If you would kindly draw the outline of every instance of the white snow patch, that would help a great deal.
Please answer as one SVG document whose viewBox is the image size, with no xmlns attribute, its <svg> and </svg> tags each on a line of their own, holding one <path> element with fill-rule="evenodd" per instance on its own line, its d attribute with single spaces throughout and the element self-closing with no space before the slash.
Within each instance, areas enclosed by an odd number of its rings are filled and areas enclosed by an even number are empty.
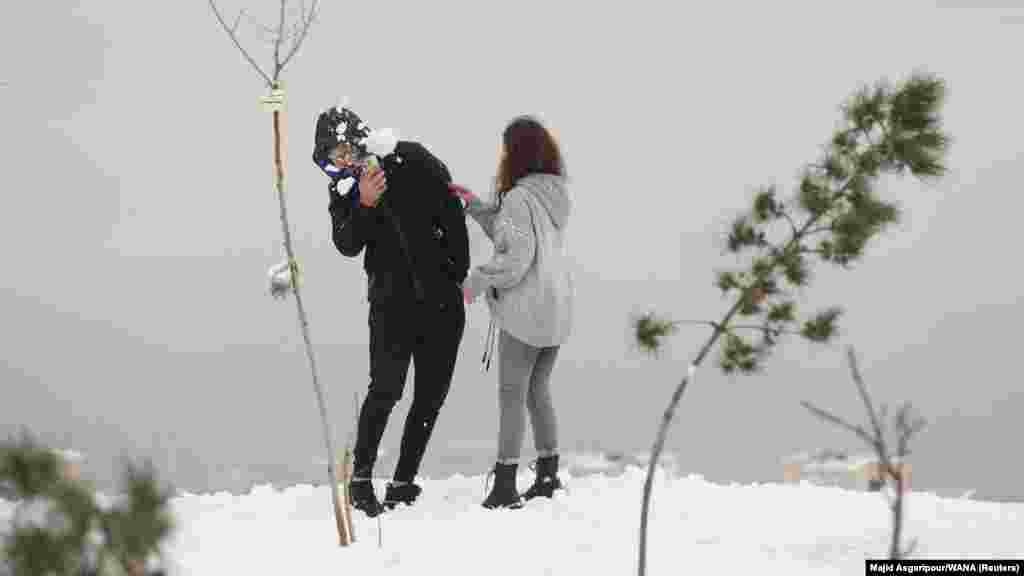
<svg viewBox="0 0 1024 576">
<path fill-rule="evenodd" d="M 171 501 L 179 528 L 164 550 L 169 575 L 242 574 L 328 574 L 345 573 L 415 576 L 430 574 L 546 575 L 553 574 L 627 574 L 635 572 L 639 513 L 644 471 L 630 464 L 619 476 L 597 475 L 580 477 L 561 471 L 568 489 L 553 500 L 532 501 L 519 511 L 488 511 L 479 506 L 485 495 L 485 476 L 422 480 L 424 493 L 415 507 L 403 507 L 381 517 L 382 546 L 378 547 L 378 522 L 355 511 L 356 544 L 343 549 L 338 544 L 329 491 L 325 486 L 295 485 L 279 491 L 268 485 L 255 486 L 248 495 L 186 494 Z M 695 476 L 679 479 L 663 469 L 655 479 L 649 530 L 649 575 L 656 576 L 684 573 L 770 573 L 804 575 L 861 575 L 866 558 L 883 558 L 888 545 L 890 516 L 882 495 L 809 485 L 717 485 Z M 906 539 L 918 538 L 917 558 L 1024 558 L 1019 536 L 1024 533 L 1024 504 L 1008 504 L 939 497 L 914 491 L 907 496 Z M 5 529 L 14 507 L 0 500 L 0 533 Z M 533 474 L 526 469 L 519 476 L 519 490 L 525 490 Z M 377 490 L 382 493 L 385 479 L 376 479 Z"/>
</svg>

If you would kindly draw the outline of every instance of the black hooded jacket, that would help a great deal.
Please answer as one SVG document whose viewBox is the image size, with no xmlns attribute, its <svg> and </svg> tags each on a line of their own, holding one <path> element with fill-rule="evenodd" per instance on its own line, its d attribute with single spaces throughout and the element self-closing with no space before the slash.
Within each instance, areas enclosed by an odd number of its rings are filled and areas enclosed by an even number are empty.
<svg viewBox="0 0 1024 576">
<path fill-rule="evenodd" d="M 393 153 L 379 159 L 386 174 L 387 186 L 376 207 L 368 208 L 358 204 L 358 186 L 354 185 L 345 195 L 339 194 L 334 185 L 330 186 L 329 210 L 332 223 L 332 239 L 338 250 L 347 257 L 355 257 L 365 250 L 363 266 L 368 278 L 368 299 L 372 302 L 395 300 L 410 302 L 417 301 L 442 304 L 461 297 L 461 285 L 467 274 L 470 262 L 468 234 L 462 203 L 447 190 L 451 177 L 445 165 L 418 142 L 399 141 Z"/>
</svg>

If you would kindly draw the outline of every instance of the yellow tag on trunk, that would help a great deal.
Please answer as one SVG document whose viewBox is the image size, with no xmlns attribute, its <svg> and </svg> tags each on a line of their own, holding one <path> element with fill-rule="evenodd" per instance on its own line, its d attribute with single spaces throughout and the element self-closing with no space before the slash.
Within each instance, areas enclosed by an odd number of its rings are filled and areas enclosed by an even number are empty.
<svg viewBox="0 0 1024 576">
<path fill-rule="evenodd" d="M 272 90 L 269 96 L 263 96 L 260 100 L 261 106 L 265 112 L 269 112 L 280 111 L 283 107 L 285 94 L 284 89 L 279 87 Z"/>
</svg>

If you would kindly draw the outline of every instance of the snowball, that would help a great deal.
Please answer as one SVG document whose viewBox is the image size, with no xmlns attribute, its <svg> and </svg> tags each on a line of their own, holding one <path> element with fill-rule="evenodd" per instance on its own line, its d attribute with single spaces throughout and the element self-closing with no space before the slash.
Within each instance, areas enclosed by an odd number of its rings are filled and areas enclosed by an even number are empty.
<svg viewBox="0 0 1024 576">
<path fill-rule="evenodd" d="M 268 269 L 268 277 L 272 279 L 276 276 L 280 275 L 288 271 L 289 265 L 288 261 L 286 259 Z"/>
<path fill-rule="evenodd" d="M 398 141 L 397 137 L 392 130 L 388 128 L 371 131 L 364 141 L 365 146 L 370 153 L 381 157 L 389 155 L 394 151 Z"/>
</svg>

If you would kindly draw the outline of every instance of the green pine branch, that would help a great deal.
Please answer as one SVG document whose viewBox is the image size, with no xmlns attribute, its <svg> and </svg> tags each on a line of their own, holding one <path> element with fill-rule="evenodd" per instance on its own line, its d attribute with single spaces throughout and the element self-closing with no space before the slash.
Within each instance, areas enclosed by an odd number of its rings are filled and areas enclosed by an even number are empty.
<svg viewBox="0 0 1024 576">
<path fill-rule="evenodd" d="M 171 534 L 175 526 L 168 507 L 170 493 L 160 487 L 153 467 L 128 464 L 124 478 L 124 498 L 113 506 L 103 507 L 97 504 L 92 488 L 82 481 L 64 474 L 64 463 L 58 455 L 40 444 L 26 432 L 20 440 L 0 444 L 0 484 L 8 485 L 17 503 L 12 530 L 3 541 L 0 567 L 6 566 L 12 576 L 45 574 L 74 575 L 89 573 L 106 576 L 116 573 L 134 576 L 144 573 L 146 559 L 159 552 L 160 543 Z"/>
<path fill-rule="evenodd" d="M 793 292 L 810 287 L 814 262 L 848 269 L 863 258 L 872 241 L 900 220 L 899 206 L 878 196 L 875 186 L 883 176 L 908 174 L 923 180 L 940 177 L 947 171 L 943 162 L 952 138 L 942 131 L 940 114 L 946 89 L 943 80 L 929 74 L 914 73 L 897 88 L 883 82 L 856 91 L 842 107 L 843 123 L 831 136 L 820 159 L 806 166 L 791 200 L 781 201 L 774 186 L 761 187 L 754 196 L 750 211 L 737 216 L 731 223 L 725 242 L 729 253 L 750 256 L 750 264 L 742 269 L 717 271 L 714 285 L 734 302 L 719 320 L 690 321 L 713 329 L 691 364 L 695 371 L 718 344 L 718 367 L 725 373 L 759 373 L 783 335 L 796 335 L 811 342 L 823 343 L 833 340 L 838 334 L 839 307 L 828 307 L 800 321 Z M 662 417 L 647 470 L 641 513 L 638 574 L 645 576 L 648 513 L 654 473 L 667 436 L 667 430 L 690 379 L 690 369 L 677 386 Z M 676 331 L 678 323 L 651 312 L 634 320 L 634 336 L 641 350 L 657 355 L 667 337 Z M 758 340 L 738 332 L 752 325 L 735 326 L 738 317 L 754 321 Z"/>
</svg>

